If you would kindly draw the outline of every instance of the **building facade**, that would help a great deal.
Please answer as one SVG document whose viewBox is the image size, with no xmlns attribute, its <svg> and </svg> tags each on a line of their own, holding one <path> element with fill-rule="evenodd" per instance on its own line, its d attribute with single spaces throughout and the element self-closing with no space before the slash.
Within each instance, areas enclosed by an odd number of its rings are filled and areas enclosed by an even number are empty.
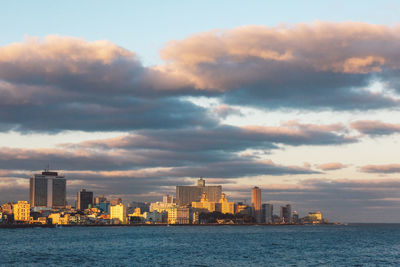
<svg viewBox="0 0 400 267">
<path fill-rule="evenodd" d="M 30 204 L 26 201 L 18 201 L 18 203 L 17 204 L 13 204 L 13 207 L 14 221 L 29 223 L 30 219 Z"/>
<path fill-rule="evenodd" d="M 168 209 L 168 223 L 171 224 L 189 224 L 190 222 L 190 212 L 189 208 L 185 207 L 179 207 L 175 206 Z"/>
<path fill-rule="evenodd" d="M 125 224 L 126 222 L 127 216 L 126 207 L 121 203 L 120 203 L 117 205 L 110 206 L 110 219 L 113 220 L 119 220 L 119 222 Z"/>
<path fill-rule="evenodd" d="M 290 204 L 288 204 L 288 205 L 280 207 L 280 214 L 281 222 L 284 223 L 292 223 L 292 209 Z"/>
<path fill-rule="evenodd" d="M 83 189 L 77 193 L 77 200 L 76 209 L 79 210 L 84 210 L 89 208 L 89 205 L 93 206 L 93 192 L 85 191 L 87 190 Z"/>
<path fill-rule="evenodd" d="M 273 222 L 273 205 L 271 204 L 262 204 L 262 210 L 263 222 L 269 224 Z"/>
<path fill-rule="evenodd" d="M 204 179 L 200 178 L 198 181 L 196 186 L 176 186 L 176 203 L 180 206 L 189 205 L 193 202 L 199 202 L 203 193 L 206 193 L 208 198 L 210 202 L 218 202 L 221 196 L 222 190 L 222 186 L 218 185 L 219 186 L 206 186 Z"/>
<path fill-rule="evenodd" d="M 221 212 L 225 214 L 229 213 L 230 214 L 235 214 L 235 203 L 233 202 L 229 202 L 226 196 L 226 194 L 222 193 L 219 202 L 221 206 Z"/>
<path fill-rule="evenodd" d="M 261 195 L 261 190 L 259 187 L 255 187 L 253 188 L 252 189 L 252 200 L 253 214 L 255 218 L 257 223 L 261 223 L 262 221 L 261 200 L 262 202 Z"/>
<path fill-rule="evenodd" d="M 66 204 L 66 180 L 64 176 L 59 176 L 57 172 L 51 172 L 46 170 L 40 174 L 36 174 L 30 178 L 30 203 L 31 207 L 37 207 L 60 208 L 65 208 Z"/>
</svg>

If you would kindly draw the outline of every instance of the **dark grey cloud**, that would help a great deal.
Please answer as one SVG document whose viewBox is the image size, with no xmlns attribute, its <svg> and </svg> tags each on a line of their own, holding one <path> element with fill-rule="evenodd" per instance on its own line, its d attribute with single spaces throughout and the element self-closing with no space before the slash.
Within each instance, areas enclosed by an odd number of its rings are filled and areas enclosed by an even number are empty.
<svg viewBox="0 0 400 267">
<path fill-rule="evenodd" d="M 51 36 L 42 41 L 34 38 L 18 43 L 0 47 L 0 130 L 55 132 L 66 130 L 101 131 L 121 131 L 148 128 L 178 128 L 192 126 L 207 126 L 216 124 L 218 119 L 206 110 L 178 97 L 186 94 L 197 95 L 196 91 L 182 79 L 177 79 L 174 74 L 167 75 L 157 70 L 142 66 L 134 53 L 106 41 L 90 42 L 75 38 Z"/>
<path fill-rule="evenodd" d="M 220 125 L 216 127 L 204 128 L 196 128 L 165 130 L 140 130 L 124 136 L 102 140 L 97 140 L 89 141 L 78 144 L 68 144 L 65 146 L 74 147 L 112 149 L 152 149 L 176 151 L 189 151 L 195 153 L 206 151 L 239 151 L 249 149 L 258 149 L 269 150 L 278 148 L 280 144 L 295 146 L 306 145 L 338 145 L 354 143 L 358 141 L 357 137 L 348 135 L 346 127 L 340 124 L 324 125 L 303 124 L 293 121 L 276 127 L 266 126 L 253 126 L 241 127 L 225 125 Z"/>
<path fill-rule="evenodd" d="M 351 127 L 364 134 L 372 136 L 389 135 L 397 133 L 400 133 L 400 124 L 386 123 L 381 121 L 375 120 L 358 120 L 360 121 L 355 121 L 351 123 Z"/>
<path fill-rule="evenodd" d="M 400 173 L 400 164 L 388 164 L 376 165 L 370 164 L 372 165 L 365 165 L 360 167 L 360 171 L 362 172 L 371 173 L 380 173 L 385 174 L 396 173 Z"/>
</svg>

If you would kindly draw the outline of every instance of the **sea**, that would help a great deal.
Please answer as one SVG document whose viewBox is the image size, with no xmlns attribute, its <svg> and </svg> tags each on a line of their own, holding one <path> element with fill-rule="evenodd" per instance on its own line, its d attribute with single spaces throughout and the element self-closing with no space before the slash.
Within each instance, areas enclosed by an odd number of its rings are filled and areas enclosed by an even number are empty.
<svg viewBox="0 0 400 267">
<path fill-rule="evenodd" d="M 125 227 L 123 226 L 93 227 L 26 228 L 22 229 L 0 229 L 0 266 L 400 266 L 400 224 L 353 224 L 355 225 L 283 226 L 152 226 Z"/>
</svg>

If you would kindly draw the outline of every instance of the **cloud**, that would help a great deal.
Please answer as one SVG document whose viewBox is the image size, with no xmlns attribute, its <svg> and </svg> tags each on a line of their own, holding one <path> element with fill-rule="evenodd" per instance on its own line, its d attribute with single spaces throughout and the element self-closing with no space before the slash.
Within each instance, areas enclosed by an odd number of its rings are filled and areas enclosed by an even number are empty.
<svg viewBox="0 0 400 267">
<path fill-rule="evenodd" d="M 295 146 L 306 145 L 338 145 L 354 143 L 358 141 L 357 137 L 348 135 L 346 127 L 340 124 L 321 125 L 311 124 L 305 124 L 295 121 L 291 121 L 285 123 L 280 126 L 244 126 L 240 127 L 225 125 L 220 125 L 216 127 L 168 130 L 140 130 L 123 136 L 101 140 L 93 140 L 84 142 L 77 144 L 65 144 L 65 146 L 89 148 L 112 149 L 118 148 L 133 149 L 155 149 L 177 151 L 188 151 L 198 153 L 204 151 L 239 151 L 247 149 L 261 149 L 268 150 L 278 148 L 279 144 Z"/>
<path fill-rule="evenodd" d="M 107 41 L 89 42 L 81 39 L 69 37 L 50 36 L 42 40 L 35 38 L 27 38 L 24 42 L 11 44 L 0 48 L 0 130 L 56 132 L 67 130 L 100 131 L 116 131 L 149 128 L 176 128 L 200 125 L 202 126 L 213 125 L 218 122 L 207 110 L 177 96 L 193 93 L 183 78 L 177 78 L 172 74 L 166 75 L 156 70 L 144 67 L 137 58 L 136 54 Z M 183 92 L 178 94 L 173 91 Z"/>
<path fill-rule="evenodd" d="M 395 124 L 382 122 L 377 120 L 360 120 L 351 123 L 351 127 L 355 129 L 363 134 L 374 136 L 395 134 L 400 132 L 400 124 Z"/>
<path fill-rule="evenodd" d="M 244 115 L 240 110 L 240 109 L 225 105 L 220 105 L 211 110 L 217 115 L 217 116 L 224 119 L 228 117 L 229 116 L 235 115 L 238 116 L 244 116 Z"/>
<path fill-rule="evenodd" d="M 320 169 L 324 171 L 337 170 L 345 168 L 346 168 L 350 165 L 343 164 L 338 162 L 328 162 L 330 163 L 318 164 L 317 163 L 316 168 Z"/>
<path fill-rule="evenodd" d="M 166 64 L 150 67 L 143 66 L 135 53 L 108 41 L 97 41 L 93 42 L 71 37 L 49 36 L 43 39 L 30 37 L 23 41 L 0 47 L 0 126 L 0 130 L 35 131 L 56 132 L 66 130 L 101 131 L 125 131 L 139 129 L 157 129 L 217 125 L 219 120 L 214 116 L 210 116 L 210 111 L 183 99 L 187 96 L 202 96 L 218 98 L 223 104 L 214 110 L 222 119 L 230 114 L 241 115 L 230 106 L 250 106 L 266 109 L 279 109 L 283 108 L 306 109 L 361 110 L 399 107 L 399 98 L 393 91 L 399 91 L 399 28 L 359 23 L 327 23 L 319 22 L 310 25 L 300 24 L 290 27 L 245 26 L 223 31 L 213 31 L 194 35 L 183 40 L 169 42 L 161 52 Z M 380 81 L 384 87 L 382 92 L 372 92 L 366 89 L 374 81 Z"/>
<path fill-rule="evenodd" d="M 238 105 L 247 105 L 270 109 L 285 107 L 307 109 L 332 109 L 336 110 L 371 109 L 398 107 L 400 98 L 383 93 L 375 93 L 365 90 L 373 80 L 393 81 L 398 75 L 400 54 L 398 48 L 400 44 L 399 28 L 352 22 L 336 23 L 318 22 L 311 25 L 300 24 L 290 27 L 269 28 L 264 26 L 244 26 L 229 30 L 213 31 L 197 34 L 179 41 L 171 41 L 161 52 L 162 57 L 167 63 L 165 70 L 186 75 L 201 90 L 221 93 L 221 98 L 227 103 Z M 391 83 L 390 89 L 397 88 Z"/>
<path fill-rule="evenodd" d="M 362 172 L 371 173 L 382 173 L 386 174 L 395 173 L 399 173 L 400 171 L 400 164 L 387 164 L 383 165 L 367 165 L 360 167 L 360 171 Z"/>
</svg>

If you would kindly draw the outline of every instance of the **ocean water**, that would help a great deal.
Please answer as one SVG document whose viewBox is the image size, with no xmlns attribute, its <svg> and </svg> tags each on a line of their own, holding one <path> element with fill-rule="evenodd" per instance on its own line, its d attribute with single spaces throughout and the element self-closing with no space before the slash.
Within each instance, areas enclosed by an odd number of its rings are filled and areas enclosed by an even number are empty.
<svg viewBox="0 0 400 267">
<path fill-rule="evenodd" d="M 0 266 L 400 266 L 400 225 L 350 225 L 348 226 L 224 226 L 118 227 L 74 227 L 18 229 L 0 229 Z"/>
</svg>

